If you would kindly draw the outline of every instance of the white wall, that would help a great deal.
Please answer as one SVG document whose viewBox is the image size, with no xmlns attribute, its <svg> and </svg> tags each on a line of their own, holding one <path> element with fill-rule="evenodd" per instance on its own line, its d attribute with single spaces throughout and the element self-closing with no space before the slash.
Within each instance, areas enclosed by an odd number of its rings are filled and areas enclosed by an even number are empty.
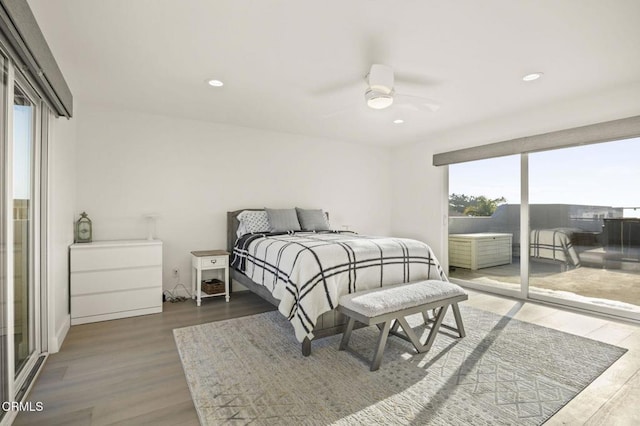
<svg viewBox="0 0 640 426">
<path fill-rule="evenodd" d="M 94 240 L 146 238 L 146 230 L 143 214 L 158 213 L 157 235 L 164 243 L 164 288 L 171 290 L 177 283 L 171 272 L 174 267 L 180 268 L 180 281 L 190 287 L 190 251 L 226 248 L 226 212 L 247 207 L 287 207 L 322 208 L 330 212 L 332 226 L 338 229 L 345 224 L 362 233 L 385 235 L 390 233 L 390 193 L 389 152 L 387 148 L 367 147 L 298 135 L 270 132 L 225 125 L 131 112 L 99 106 L 82 105 L 77 114 L 78 157 L 77 162 L 77 212 L 86 211 L 93 222 Z"/>
<path fill-rule="evenodd" d="M 427 143 L 421 143 L 398 148 L 394 150 L 391 157 L 392 201 L 392 235 L 400 237 L 413 238 L 428 243 L 438 259 L 443 260 L 441 253 L 442 205 L 441 200 L 444 177 L 443 170 L 432 166 L 431 161 L 433 153 L 433 147 Z"/>
<path fill-rule="evenodd" d="M 74 238 L 73 229 L 75 209 L 76 189 L 76 124 L 75 119 L 57 118 L 51 118 L 49 146 L 49 211 L 50 215 L 48 233 L 49 258 L 48 273 L 49 296 L 48 303 L 49 328 L 48 335 L 49 353 L 58 351 L 70 326 L 69 305 L 68 248 Z"/>
<path fill-rule="evenodd" d="M 437 168 L 432 165 L 433 154 L 527 136 L 639 115 L 640 111 L 640 82 L 613 90 L 608 89 L 600 93 L 595 93 L 583 98 L 570 99 L 550 105 L 542 105 L 533 110 L 515 111 L 512 115 L 459 127 L 428 138 L 421 142 L 396 148 L 391 154 L 392 206 L 391 219 L 393 235 L 416 238 L 428 243 L 442 262 L 446 263 L 443 253 L 446 249 L 445 232 L 447 198 L 443 193 L 444 184 L 448 178 L 444 167 Z"/>
</svg>

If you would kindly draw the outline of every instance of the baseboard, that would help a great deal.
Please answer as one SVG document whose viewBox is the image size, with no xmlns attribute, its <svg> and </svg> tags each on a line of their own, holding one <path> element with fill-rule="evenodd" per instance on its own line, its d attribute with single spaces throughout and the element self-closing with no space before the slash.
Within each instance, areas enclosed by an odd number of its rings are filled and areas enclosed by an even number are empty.
<svg viewBox="0 0 640 426">
<path fill-rule="evenodd" d="M 71 322 L 70 315 L 66 315 L 63 322 L 60 326 L 56 331 L 55 336 L 50 336 L 48 344 L 48 353 L 57 353 L 60 349 L 65 338 L 70 328 Z"/>
</svg>

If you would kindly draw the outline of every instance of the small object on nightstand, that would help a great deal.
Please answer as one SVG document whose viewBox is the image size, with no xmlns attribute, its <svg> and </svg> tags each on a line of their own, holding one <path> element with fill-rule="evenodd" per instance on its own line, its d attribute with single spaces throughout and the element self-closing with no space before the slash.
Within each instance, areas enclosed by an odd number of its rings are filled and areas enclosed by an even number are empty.
<svg viewBox="0 0 640 426">
<path fill-rule="evenodd" d="M 228 261 L 229 253 L 223 250 L 212 250 L 208 251 L 192 251 L 192 267 L 194 271 L 192 278 L 192 298 L 196 299 L 197 306 L 201 306 L 201 302 L 202 298 L 219 296 L 225 296 L 226 302 L 229 302 L 230 296 L 229 286 L 230 286 L 229 278 Z M 203 281 L 201 272 L 209 270 L 224 270 L 224 280 L 207 280 Z M 220 284 L 224 285 L 223 289 Z"/>
</svg>

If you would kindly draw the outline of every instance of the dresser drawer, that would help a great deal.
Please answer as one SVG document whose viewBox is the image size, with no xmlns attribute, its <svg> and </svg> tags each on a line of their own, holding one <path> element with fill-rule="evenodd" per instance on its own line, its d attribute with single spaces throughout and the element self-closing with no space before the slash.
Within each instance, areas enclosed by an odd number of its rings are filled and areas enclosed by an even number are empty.
<svg viewBox="0 0 640 426">
<path fill-rule="evenodd" d="M 78 295 L 71 297 L 71 305 L 72 319 L 96 316 L 120 312 L 131 312 L 144 309 L 153 308 L 161 308 L 162 304 L 162 293 L 155 288 L 148 289 L 138 289 L 120 292 L 114 292 L 94 294 Z"/>
<path fill-rule="evenodd" d="M 86 294 L 131 290 L 132 289 L 156 287 L 160 293 L 162 278 L 162 268 L 158 266 L 122 269 L 117 269 L 101 271 L 84 271 L 71 273 L 71 283 L 70 290 L 71 296 Z"/>
<path fill-rule="evenodd" d="M 162 264 L 162 245 L 153 245 L 141 246 L 100 247 L 73 249 L 70 268 L 71 272 L 97 270 L 118 269 L 147 266 L 158 266 Z"/>
</svg>

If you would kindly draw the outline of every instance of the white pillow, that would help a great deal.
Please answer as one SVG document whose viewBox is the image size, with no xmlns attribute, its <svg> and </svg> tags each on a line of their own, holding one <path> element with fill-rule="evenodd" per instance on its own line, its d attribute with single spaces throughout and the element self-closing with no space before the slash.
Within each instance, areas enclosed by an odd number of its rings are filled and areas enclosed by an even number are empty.
<svg viewBox="0 0 640 426">
<path fill-rule="evenodd" d="M 252 233 L 269 232 L 269 224 L 267 212 L 263 210 L 257 211 L 244 210 L 237 217 L 240 223 L 237 233 L 238 237 L 239 237 L 247 233 Z"/>
</svg>

